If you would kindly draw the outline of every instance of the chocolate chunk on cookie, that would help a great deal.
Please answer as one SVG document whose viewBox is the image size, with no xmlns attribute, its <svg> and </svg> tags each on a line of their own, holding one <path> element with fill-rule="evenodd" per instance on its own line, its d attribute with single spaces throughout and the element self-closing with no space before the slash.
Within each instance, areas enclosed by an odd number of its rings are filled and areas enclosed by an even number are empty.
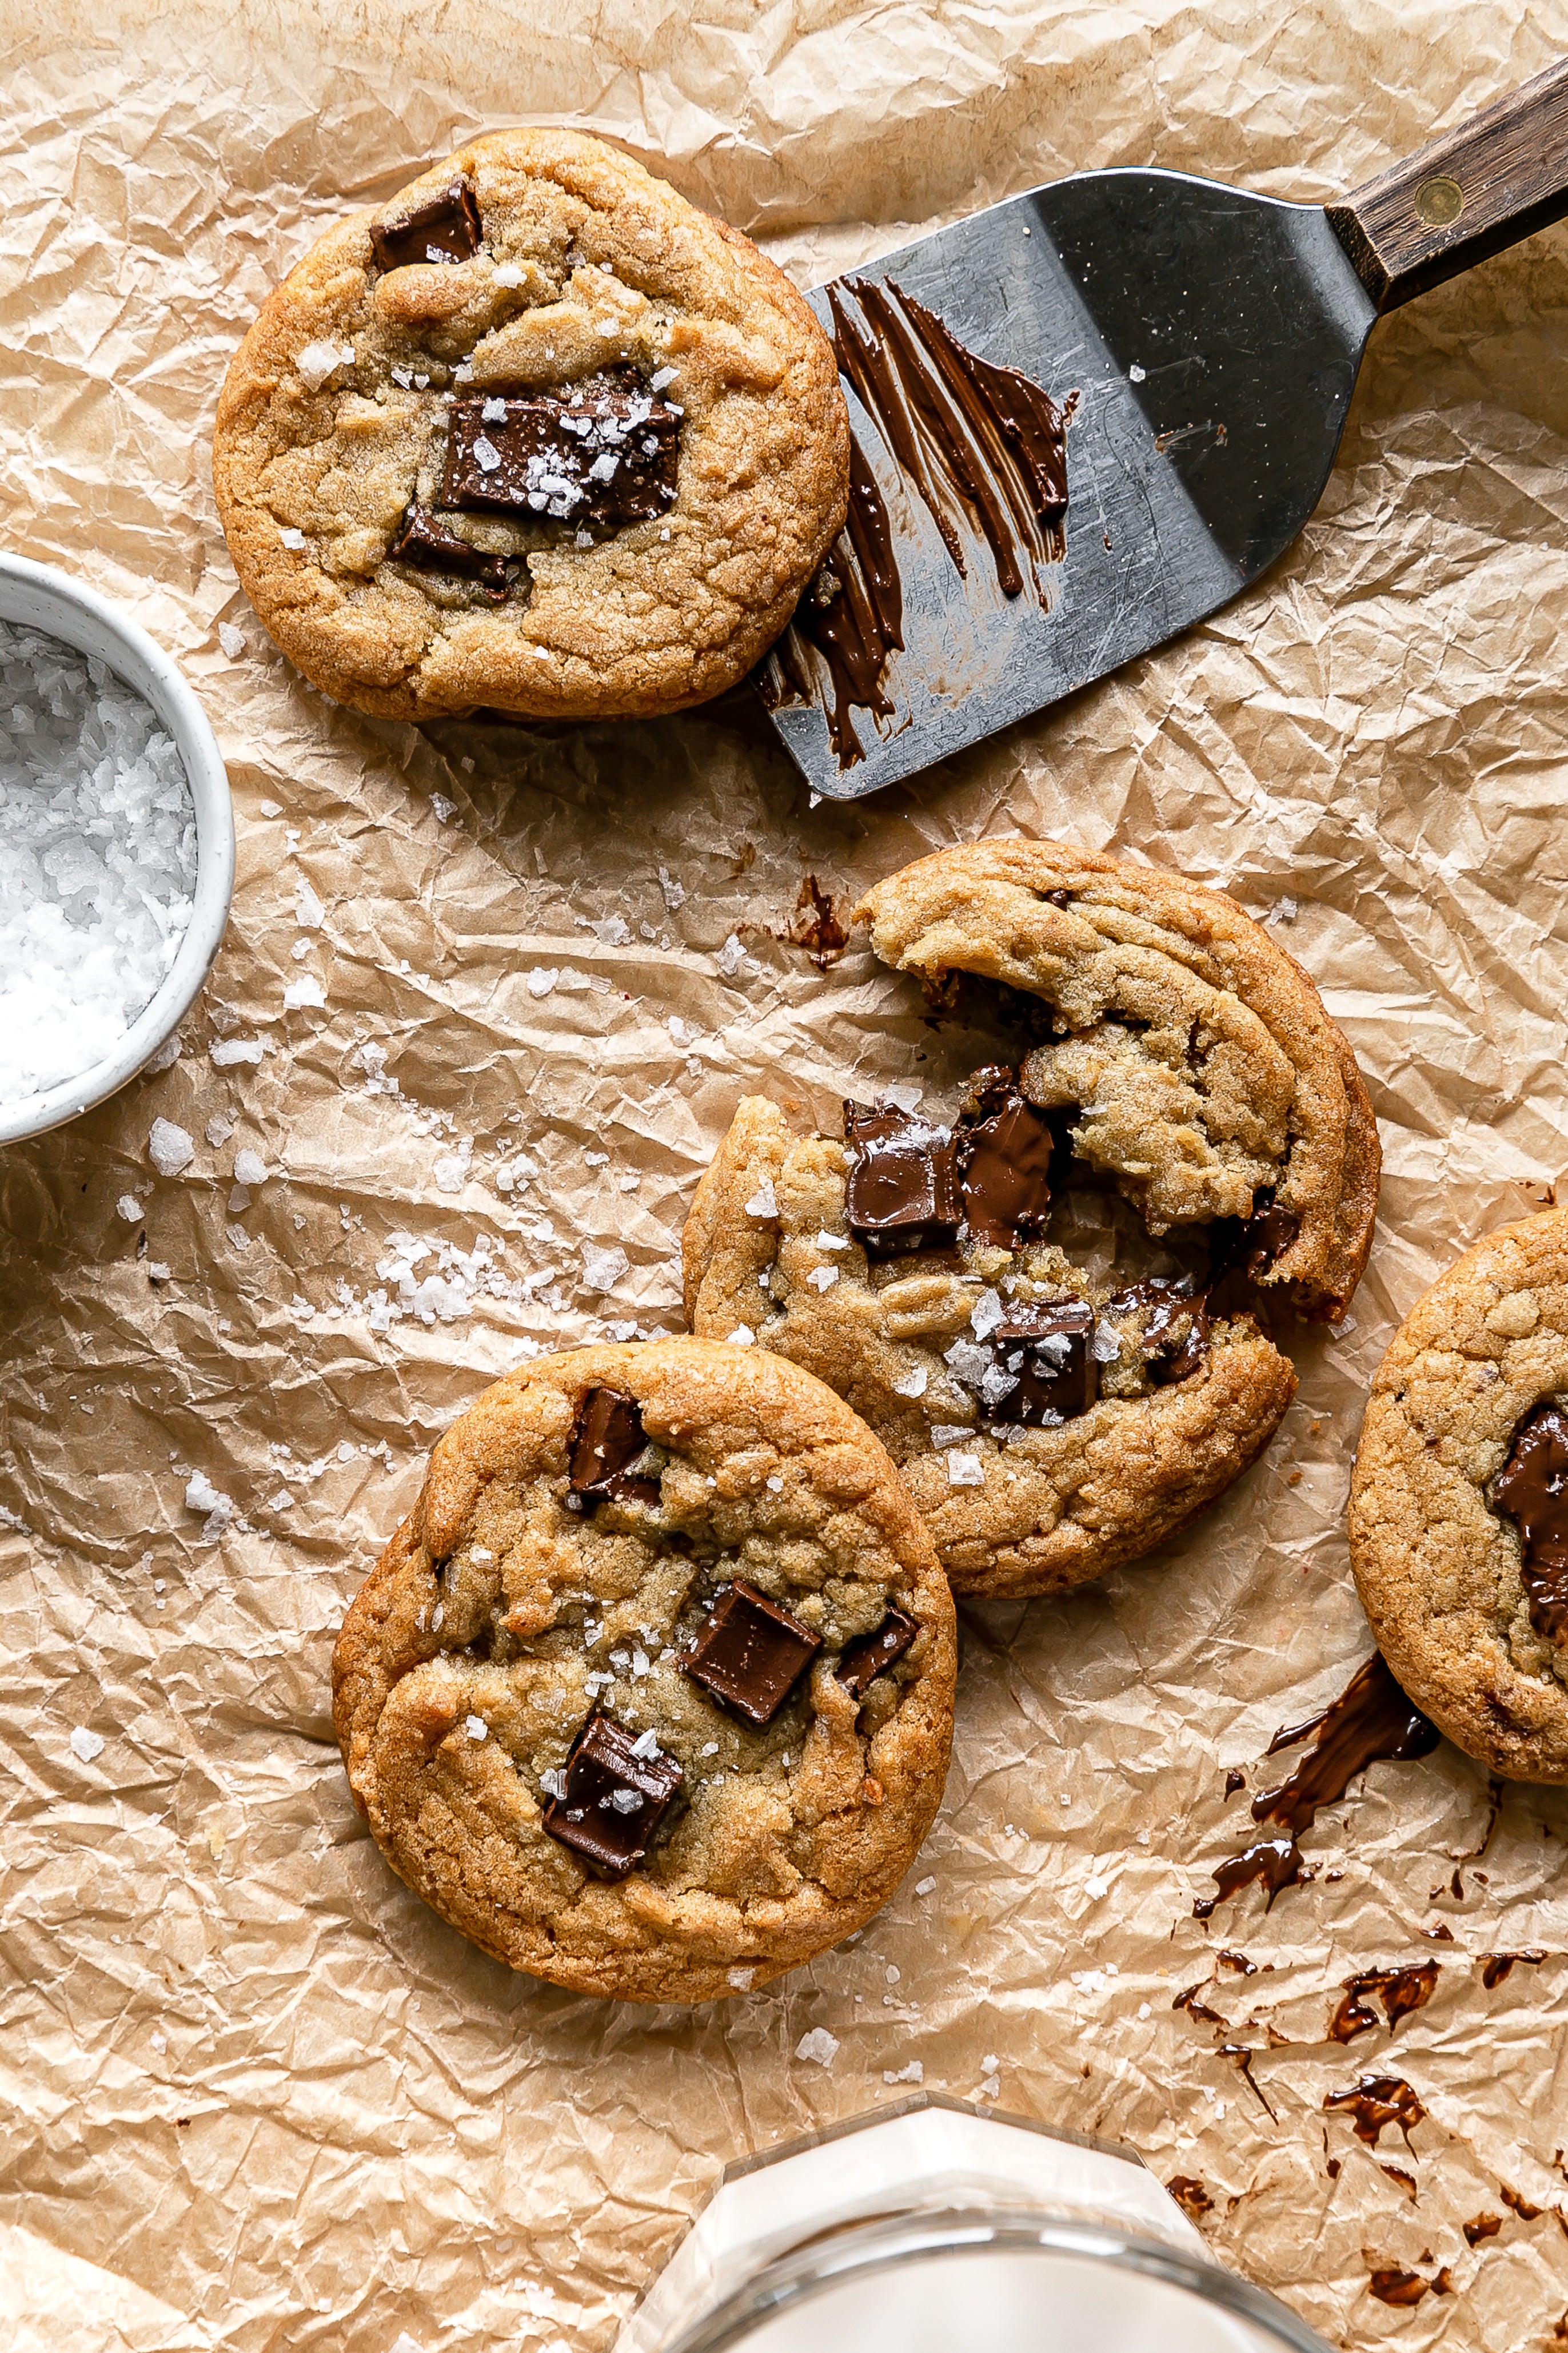
<svg viewBox="0 0 1568 2353">
<path fill-rule="evenodd" d="M 950 1004 L 957 987 L 991 990 L 994 1018 L 1023 1030 L 1020 1064 L 987 1063 L 959 1082 L 954 1109 L 846 1106 L 844 1141 L 793 1136 L 780 1111 L 758 1097 L 743 1102 L 694 1203 L 684 1238 L 687 1308 L 696 1331 L 728 1335 L 738 1328 L 823 1377 L 868 1418 L 899 1461 L 957 1589 L 986 1593 L 1058 1591 L 1150 1550 L 1216 1499 L 1266 1443 L 1294 1393 L 1294 1369 L 1257 1320 L 1264 1302 L 1331 1319 L 1351 1298 L 1370 1243 L 1380 1166 L 1374 1120 L 1349 1049 L 1299 967 L 1229 900 L 1152 870 L 1047 842 L 998 841 L 938 853 L 877 887 L 858 911 L 879 952 Z"/>
<path fill-rule="evenodd" d="M 952 1603 L 927 1534 L 879 1442 L 852 1411 L 811 1375 L 756 1350 L 676 1339 L 545 1356 L 487 1390 L 438 1442 L 417 1503 L 349 1611 L 332 1661 L 335 1721 L 355 1797 L 389 1862 L 443 1917 L 502 1960 L 575 1989 L 637 2000 L 703 2000 L 757 1984 L 837 1943 L 888 1899 L 931 1825 L 947 1768 L 955 1657 Z"/>
<path fill-rule="evenodd" d="M 1568 1211 L 1549 1210 L 1493 1233 L 1464 1254 L 1420 1299 L 1394 1338 L 1374 1381 L 1357 1451 L 1350 1510 L 1351 1564 L 1373 1633 L 1398 1682 L 1448 1737 L 1500 1775 L 1525 1780 L 1568 1782 Z"/>
<path fill-rule="evenodd" d="M 704 215 L 625 155 L 577 132 L 520 129 L 477 139 L 373 213 L 351 216 L 322 237 L 266 301 L 231 364 L 218 407 L 212 463 L 221 519 L 241 582 L 273 639 L 319 688 L 374 714 L 420 721 L 479 706 L 547 719 L 644 714 L 682 708 L 736 684 L 779 634 L 845 518 L 850 437 L 832 349 L 808 303 L 748 240 Z"/>
</svg>

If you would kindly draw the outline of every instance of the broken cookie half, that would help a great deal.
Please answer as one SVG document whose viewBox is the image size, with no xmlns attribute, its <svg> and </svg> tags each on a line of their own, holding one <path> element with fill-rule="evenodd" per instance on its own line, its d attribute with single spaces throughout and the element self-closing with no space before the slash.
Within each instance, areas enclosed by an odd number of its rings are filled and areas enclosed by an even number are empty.
<svg viewBox="0 0 1568 2353">
<path fill-rule="evenodd" d="M 1060 1591 L 1149 1551 L 1215 1501 L 1265 1445 L 1295 1393 L 1295 1371 L 1254 1313 L 1263 1300 L 1320 1320 L 1342 1315 L 1363 1268 L 1375 1211 L 1380 1154 L 1370 1103 L 1349 1049 L 1300 967 L 1227 898 L 1153 870 L 1053 843 L 1004 840 L 937 853 L 878 885 L 857 912 L 886 961 L 919 976 L 941 1016 L 1012 1032 L 1015 1060 L 980 1060 L 939 1110 L 904 1089 L 844 1109 L 843 1137 L 797 1137 L 772 1102 L 744 1099 L 694 1202 L 684 1240 L 687 1310 L 699 1335 L 755 1340 L 826 1379 L 876 1429 L 902 1471 L 957 1590 L 1016 1595 Z"/>
</svg>

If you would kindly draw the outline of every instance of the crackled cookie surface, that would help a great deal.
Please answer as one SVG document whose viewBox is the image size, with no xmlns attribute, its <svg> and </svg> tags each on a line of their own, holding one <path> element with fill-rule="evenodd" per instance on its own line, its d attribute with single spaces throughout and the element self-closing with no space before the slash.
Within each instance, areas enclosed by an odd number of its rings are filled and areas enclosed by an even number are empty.
<svg viewBox="0 0 1568 2353">
<path fill-rule="evenodd" d="M 382 206 L 326 233 L 266 302 L 229 368 L 216 422 L 213 468 L 220 513 L 240 578 L 270 635 L 314 683 L 368 712 L 419 719 L 483 705 L 539 716 L 615 715 L 670 710 L 719 692 L 742 676 L 776 636 L 845 516 L 848 422 L 830 348 L 805 299 L 752 246 L 620 153 L 577 133 L 519 129 L 474 141 Z"/>
<path fill-rule="evenodd" d="M 684 1242 L 688 1313 L 697 1332 L 728 1338 L 742 1331 L 826 1378 L 880 1434 L 901 1468 L 958 1590 L 1020 1594 L 1061 1590 L 1149 1550 L 1215 1500 L 1265 1444 L 1294 1394 L 1295 1372 L 1252 1313 L 1259 1293 L 1316 1316 L 1342 1314 L 1370 1247 L 1379 1169 L 1375 1125 L 1350 1051 L 1301 970 L 1228 900 L 1150 870 L 1049 843 L 1004 841 L 936 854 L 877 887 L 859 910 L 882 956 L 921 977 L 939 1007 L 954 1008 L 975 980 L 1023 1037 L 1016 1063 L 972 1071 L 949 1105 L 847 1104 L 843 1138 L 795 1136 L 776 1105 L 745 1099 L 694 1203 Z"/>
<path fill-rule="evenodd" d="M 348 1613 L 333 1656 L 334 1715 L 353 1788 L 378 1842 L 398 1873 L 465 1935 L 511 1965 L 582 1991 L 646 2000 L 699 2000 L 745 1989 L 833 1945 L 886 1901 L 912 1858 L 939 1805 L 950 1749 L 955 1655 L 953 1607 L 926 1533 L 878 1440 L 824 1385 L 783 1361 L 698 1339 L 586 1348 L 540 1361 L 488 1389 L 437 1445 L 422 1494 Z"/>
<path fill-rule="evenodd" d="M 1499 1230 L 1470 1250 L 1422 1297 L 1394 1339 L 1377 1376 L 1363 1428 L 1352 1485 L 1350 1528 L 1353 1574 L 1376 1639 L 1400 1684 L 1451 1739 L 1501 1776 L 1529 1780 L 1568 1781 L 1568 1212 L 1552 1210 Z"/>
</svg>

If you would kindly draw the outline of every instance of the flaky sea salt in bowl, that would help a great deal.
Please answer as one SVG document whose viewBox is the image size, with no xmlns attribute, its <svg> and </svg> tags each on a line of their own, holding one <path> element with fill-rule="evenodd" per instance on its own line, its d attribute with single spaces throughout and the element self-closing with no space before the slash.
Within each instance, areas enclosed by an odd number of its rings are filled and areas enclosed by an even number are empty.
<svg viewBox="0 0 1568 2353">
<path fill-rule="evenodd" d="M 115 1092 L 167 1043 L 202 986 L 224 934 L 233 886 L 236 840 L 226 774 L 205 713 L 174 663 L 133 621 L 66 574 L 0 553 L 0 1145 L 47 1131 Z"/>
</svg>

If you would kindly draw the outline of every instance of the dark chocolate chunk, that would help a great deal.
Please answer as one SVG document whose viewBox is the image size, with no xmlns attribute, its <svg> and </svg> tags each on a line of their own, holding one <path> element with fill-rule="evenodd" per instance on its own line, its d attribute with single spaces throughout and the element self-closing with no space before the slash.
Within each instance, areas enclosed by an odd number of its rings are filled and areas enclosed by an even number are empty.
<svg viewBox="0 0 1568 2353">
<path fill-rule="evenodd" d="M 694 1649 L 682 1661 L 684 1672 L 728 1708 L 758 1727 L 770 1723 L 822 1646 L 822 1638 L 746 1581 L 736 1579 L 718 1594 L 707 1624 Z"/>
<path fill-rule="evenodd" d="M 584 1395 L 574 1431 L 569 1472 L 569 1492 L 586 1502 L 633 1500 L 656 1504 L 661 1500 L 658 1479 L 633 1474 L 629 1469 L 647 1446 L 637 1401 L 607 1388 L 595 1387 Z"/>
<path fill-rule="evenodd" d="M 913 1643 L 920 1630 L 918 1622 L 895 1608 L 889 1608 L 879 1628 L 846 1646 L 835 1672 L 837 1679 L 858 1700 L 872 1682 L 895 1663 Z"/>
<path fill-rule="evenodd" d="M 370 232 L 375 262 L 384 271 L 421 263 L 453 264 L 470 259 L 479 249 L 482 239 L 481 221 L 472 190 L 467 181 L 459 179 L 399 220 L 384 226 L 373 226 Z"/>
<path fill-rule="evenodd" d="M 1005 1425 L 1052 1427 L 1087 1412 L 1098 1397 L 1098 1363 L 1091 1347 L 1096 1324 L 1095 1310 L 1081 1302 L 1060 1302 L 1010 1304 L 991 1337 L 996 1366 L 1016 1377 L 1016 1386 L 986 1408 L 991 1420 Z"/>
<path fill-rule="evenodd" d="M 872 1258 L 951 1245 L 956 1240 L 961 1214 L 953 1140 L 946 1129 L 883 1103 L 868 1112 L 847 1101 L 844 1106 L 844 1132 L 852 1155 L 846 1196 L 846 1219 L 851 1232 Z"/>
<path fill-rule="evenodd" d="M 977 1241 L 1015 1250 L 1044 1232 L 1050 1198 L 1051 1126 L 1047 1115 L 1023 1098 L 1012 1069 L 990 1067 L 976 1073 L 970 1085 L 973 1108 L 963 1113 L 955 1138 L 963 1213 L 971 1236 Z"/>
<path fill-rule="evenodd" d="M 1568 1641 L 1568 1413 L 1549 1399 L 1534 1408 L 1517 1426 L 1510 1455 L 1492 1489 L 1493 1507 L 1518 1522 L 1521 1546 L 1521 1573 L 1531 1626 L 1543 1640 L 1559 1645 Z"/>
<path fill-rule="evenodd" d="M 390 558 L 426 570 L 444 572 L 479 581 L 495 601 L 503 601 L 509 592 L 505 556 L 485 553 L 448 529 L 435 513 L 414 501 L 406 511 L 397 535 L 387 550 Z"/>
<path fill-rule="evenodd" d="M 1252 1213 L 1241 1229 L 1240 1250 L 1245 1258 L 1247 1280 L 1258 1282 L 1294 1242 L 1301 1228 L 1299 1215 L 1276 1203 L 1271 1195 L 1259 1197 Z"/>
<path fill-rule="evenodd" d="M 564 1796 L 552 1799 L 541 1815 L 544 1830 L 608 1879 L 623 1879 L 642 1859 L 684 1783 L 683 1768 L 668 1756 L 637 1756 L 632 1736 L 610 1716 L 597 1713 L 589 1717 L 572 1746 L 564 1770 Z"/>
<path fill-rule="evenodd" d="M 1142 1311 L 1145 1321 L 1142 1345 L 1151 1384 L 1157 1388 L 1181 1382 L 1202 1369 L 1208 1359 L 1208 1326 L 1205 1294 L 1154 1279 L 1146 1279 L 1111 1296 L 1103 1312 L 1109 1320 Z"/>
<path fill-rule="evenodd" d="M 507 515 L 533 515 L 615 529 L 665 515 L 675 499 L 680 412 L 653 394 L 629 369 L 615 377 L 601 376 L 561 395 L 490 396 L 456 400 L 449 409 L 443 506 Z"/>
</svg>

